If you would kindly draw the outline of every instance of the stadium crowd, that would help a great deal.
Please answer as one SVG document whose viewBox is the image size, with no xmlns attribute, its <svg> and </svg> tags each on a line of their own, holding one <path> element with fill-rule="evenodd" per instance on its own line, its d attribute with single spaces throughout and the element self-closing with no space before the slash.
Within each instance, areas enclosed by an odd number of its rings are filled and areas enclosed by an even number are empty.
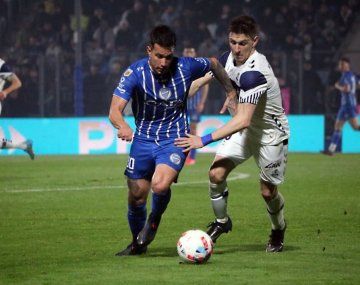
<svg viewBox="0 0 360 285">
<path fill-rule="evenodd" d="M 191 44 L 196 47 L 199 56 L 218 56 L 227 49 L 227 26 L 230 19 L 237 15 L 244 14 L 252 15 L 260 24 L 262 35 L 262 44 L 258 49 L 267 54 L 284 90 L 291 96 L 290 113 L 324 113 L 326 85 L 333 85 L 332 78 L 336 60 L 334 56 L 356 17 L 355 11 L 359 10 L 360 2 L 355 0 L 302 1 L 298 0 L 282 1 L 253 1 L 249 0 L 233 1 L 199 0 L 192 1 L 180 0 L 112 0 L 102 1 L 88 0 L 82 1 L 83 55 L 84 77 L 84 102 L 86 115 L 106 115 L 112 92 L 119 79 L 119 75 L 130 62 L 144 52 L 143 48 L 149 31 L 154 25 L 161 23 L 171 26 L 178 35 L 177 53 L 181 53 L 183 47 Z M 60 96 L 61 108 L 61 115 L 74 115 L 73 98 L 74 39 L 75 21 L 73 1 L 60 0 L 12 1 L 0 0 L 0 54 L 12 66 L 23 81 L 23 88 L 8 99 L 4 110 L 5 116 L 25 116 L 56 115 L 51 108 L 55 96 Z M 299 79 L 299 62 L 303 63 L 303 78 L 304 84 L 302 107 L 298 109 Z M 40 88 L 43 92 L 43 107 L 39 103 Z M 59 84 L 54 87 L 54 78 L 58 71 Z M 206 112 L 217 112 L 219 108 L 206 108 Z M 216 100 L 214 91 L 209 100 Z M 316 94 L 316 98 L 307 98 Z"/>
</svg>

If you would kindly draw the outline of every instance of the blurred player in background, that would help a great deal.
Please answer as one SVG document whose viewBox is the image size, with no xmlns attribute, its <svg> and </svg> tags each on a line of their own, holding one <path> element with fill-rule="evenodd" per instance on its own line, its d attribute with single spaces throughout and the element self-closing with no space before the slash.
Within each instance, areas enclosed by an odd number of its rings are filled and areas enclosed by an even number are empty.
<svg viewBox="0 0 360 285">
<path fill-rule="evenodd" d="M 10 67 L 6 64 L 4 60 L 0 58 L 0 114 L 1 116 L 2 103 L 10 93 L 20 88 L 22 84 L 18 77 L 15 73 L 11 71 Z M 1 137 L 1 149 L 20 149 L 26 152 L 30 157 L 33 160 L 35 156 L 32 147 L 32 141 L 28 140 L 18 143 L 14 143 L 11 141 Z M 11 84 L 5 88 L 5 85 L 7 82 Z"/>
<path fill-rule="evenodd" d="M 340 91 L 341 95 L 341 103 L 340 107 L 338 111 L 337 117 L 335 122 L 334 131 L 332 135 L 330 144 L 327 150 L 323 151 L 323 153 L 331 156 L 335 152 L 340 140 L 341 136 L 342 129 L 346 121 L 350 121 L 349 122 L 353 129 L 359 131 L 360 127 L 358 123 L 357 116 L 356 88 L 357 82 L 356 76 L 351 70 L 350 61 L 347 57 L 343 57 L 339 60 L 338 67 L 341 73 L 341 77 L 339 81 L 335 83 L 335 88 Z"/>
<path fill-rule="evenodd" d="M 266 203 L 271 225 L 271 231 L 270 238 L 266 247 L 266 252 L 279 252 L 283 250 L 284 236 L 286 225 L 283 212 L 284 204 L 284 199 L 278 190 L 278 185 L 283 182 L 287 160 L 289 130 L 288 121 L 283 110 L 279 84 L 265 56 L 256 51 L 256 46 L 259 40 L 259 28 L 254 19 L 248 16 L 239 16 L 230 22 L 229 33 L 229 39 L 230 51 L 221 56 L 220 61 L 224 66 L 229 76 L 239 91 L 239 101 L 233 117 L 228 123 L 211 133 L 202 137 L 190 135 L 186 138 L 176 139 L 176 145 L 186 148 L 185 151 L 202 147 L 212 142 L 225 138 L 218 149 L 214 160 L 209 171 L 210 187 L 209 191 L 213 209 L 216 217 L 215 221 L 210 223 L 208 232 L 214 243 L 221 234 L 231 231 L 232 227 L 232 222 L 227 212 L 227 202 L 229 192 L 226 179 L 232 170 L 237 166 L 253 156 L 260 170 L 260 188 L 262 196 Z"/>
<path fill-rule="evenodd" d="M 189 97 L 187 101 L 187 106 L 190 123 L 190 133 L 196 136 L 197 132 L 197 125 L 200 121 L 200 116 L 204 109 L 205 103 L 206 102 L 209 90 L 209 86 L 210 85 L 206 84 L 192 94 L 192 88 L 190 88 Z M 196 160 L 196 149 L 192 149 L 189 153 L 185 161 L 185 165 L 191 165 L 195 164 Z M 184 48 L 183 53 L 183 57 L 190 57 L 195 58 L 197 55 L 194 47 L 189 46 Z M 211 71 L 207 76 L 213 78 Z"/>
<path fill-rule="evenodd" d="M 132 235 L 132 242 L 122 251 L 116 254 L 117 256 L 128 255 L 138 255 L 146 252 L 148 246 L 155 237 L 162 215 L 166 209 L 171 197 L 170 187 L 174 181 L 175 183 L 187 157 L 182 148 L 174 146 L 174 140 L 189 132 L 186 103 L 189 88 L 193 81 L 203 76 L 211 70 L 223 86 L 230 97 L 236 96 L 236 92 L 231 83 L 222 65 L 214 58 L 178 58 L 174 56 L 176 41 L 175 33 L 167 26 L 162 25 L 154 28 L 150 34 L 150 40 L 147 50 L 148 57 L 135 62 L 123 73 L 118 86 L 114 92 L 110 108 L 109 119 L 118 132 L 118 138 L 132 143 L 125 173 L 129 190 L 128 195 L 128 221 Z M 125 121 L 122 114 L 125 107 L 131 98 L 136 127 L 135 133 Z M 152 210 L 147 220 L 146 201 L 151 188 L 152 192 Z"/>
</svg>

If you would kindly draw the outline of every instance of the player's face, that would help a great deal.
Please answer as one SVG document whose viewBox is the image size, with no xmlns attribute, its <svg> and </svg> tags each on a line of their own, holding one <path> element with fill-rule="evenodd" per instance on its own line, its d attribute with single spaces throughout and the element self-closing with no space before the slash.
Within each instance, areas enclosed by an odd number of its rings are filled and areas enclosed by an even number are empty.
<svg viewBox="0 0 360 285">
<path fill-rule="evenodd" d="M 147 49 L 148 54 L 149 58 L 149 63 L 151 67 L 154 72 L 160 75 L 167 73 L 170 67 L 173 57 L 174 49 L 172 48 L 163 47 L 155 43 L 153 46 L 148 46 Z"/>
<path fill-rule="evenodd" d="M 244 34 L 238 34 L 230 32 L 229 35 L 229 42 L 230 48 L 236 62 L 236 64 L 243 64 L 250 56 L 253 53 L 258 42 L 258 36 L 253 39 L 249 36 Z"/>
<path fill-rule="evenodd" d="M 194 57 L 192 58 L 196 57 L 196 53 L 194 48 L 185 48 L 183 52 L 183 56 L 186 57 Z"/>
<path fill-rule="evenodd" d="M 350 68 L 348 62 L 341 60 L 340 60 L 338 64 L 339 71 L 342 72 L 348 71 Z"/>
</svg>

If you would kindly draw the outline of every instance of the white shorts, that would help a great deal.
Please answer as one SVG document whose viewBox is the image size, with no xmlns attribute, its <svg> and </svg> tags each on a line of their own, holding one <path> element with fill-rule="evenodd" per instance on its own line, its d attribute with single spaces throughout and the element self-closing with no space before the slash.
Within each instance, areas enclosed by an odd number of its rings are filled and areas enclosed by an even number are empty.
<svg viewBox="0 0 360 285">
<path fill-rule="evenodd" d="M 263 145 L 251 142 L 246 136 L 240 135 L 240 133 L 235 133 L 228 139 L 224 139 L 217 150 L 216 155 L 227 158 L 233 161 L 236 166 L 244 162 L 253 155 L 255 160 L 255 161 L 261 171 L 259 175 L 262 181 L 268 182 L 274 185 L 280 185 L 284 180 L 284 178 L 287 161 L 288 144 L 286 140 L 277 145 Z"/>
</svg>

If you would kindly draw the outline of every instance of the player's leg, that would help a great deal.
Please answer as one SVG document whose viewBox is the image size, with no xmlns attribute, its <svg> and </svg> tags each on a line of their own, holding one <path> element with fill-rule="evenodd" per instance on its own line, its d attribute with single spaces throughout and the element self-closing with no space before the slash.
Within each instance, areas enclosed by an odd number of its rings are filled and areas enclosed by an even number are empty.
<svg viewBox="0 0 360 285">
<path fill-rule="evenodd" d="M 131 255 L 138 255 L 146 252 L 147 248 L 144 246 L 139 245 L 136 241 L 138 235 L 145 225 L 147 212 L 146 207 L 146 203 L 148 194 L 150 190 L 150 181 L 143 179 L 129 179 L 129 177 L 127 181 L 128 187 L 128 211 L 127 215 L 129 227 L 131 231 L 132 235 L 132 242 L 124 250 L 117 253 L 116 256 Z"/>
<path fill-rule="evenodd" d="M 350 118 L 349 121 L 350 124 L 353 129 L 353 130 L 360 131 L 360 126 L 358 122 L 357 117 L 352 117 L 354 118 Z"/>
<path fill-rule="evenodd" d="M 328 149 L 328 153 L 327 154 L 331 155 L 335 152 L 337 147 L 339 143 L 340 142 L 342 129 L 345 122 L 345 120 L 339 120 L 337 119 L 335 123 L 334 129 Z"/>
<path fill-rule="evenodd" d="M 227 204 L 229 192 L 226 180 L 231 171 L 239 164 L 249 158 L 251 154 L 247 149 L 244 143 L 244 138 L 237 133 L 227 139 L 223 140 L 223 141 L 218 149 L 214 160 L 210 168 L 209 175 L 209 192 L 212 206 L 216 220 L 209 224 L 209 228 L 207 232 L 215 243 L 221 234 L 231 231 L 232 227 L 232 222 L 227 211 Z"/>
<path fill-rule="evenodd" d="M 138 236 L 137 241 L 140 245 L 148 245 L 153 241 L 157 232 L 163 213 L 164 213 L 171 198 L 171 184 L 176 181 L 177 177 L 183 166 L 186 158 L 186 156 L 181 149 L 174 146 L 173 141 L 159 146 L 156 152 L 156 165 L 154 173 L 151 180 L 152 198 L 152 210 L 144 227 Z"/>
<path fill-rule="evenodd" d="M 33 150 L 33 142 L 30 140 L 23 141 L 19 143 L 15 143 L 11 141 L 4 138 L 3 138 L 1 142 L 1 149 L 20 149 L 26 152 L 32 160 L 33 160 L 35 156 Z"/>
<path fill-rule="evenodd" d="M 155 165 L 153 161 L 152 153 L 148 149 L 152 147 L 147 143 L 135 140 L 134 140 L 131 147 L 125 174 L 127 176 L 128 190 L 128 212 L 127 214 L 129 227 L 132 234 L 132 241 L 126 249 L 116 254 L 117 256 L 128 255 L 137 255 L 146 252 L 146 246 L 140 246 L 136 241 L 138 235 L 145 225 L 147 213 L 146 207 L 146 203 L 151 184 L 150 180 L 153 173 Z"/>
<path fill-rule="evenodd" d="M 277 186 L 283 182 L 287 161 L 287 155 L 288 149 L 287 140 L 280 144 L 275 146 L 260 146 L 258 151 L 254 152 L 254 157 L 260 169 L 260 186 L 261 194 L 267 206 L 267 210 L 271 224 L 271 230 L 270 239 L 267 246 L 266 251 L 271 252 L 277 252 L 282 251 L 283 247 L 286 225 L 284 217 L 284 209 L 285 201 Z"/>
</svg>

